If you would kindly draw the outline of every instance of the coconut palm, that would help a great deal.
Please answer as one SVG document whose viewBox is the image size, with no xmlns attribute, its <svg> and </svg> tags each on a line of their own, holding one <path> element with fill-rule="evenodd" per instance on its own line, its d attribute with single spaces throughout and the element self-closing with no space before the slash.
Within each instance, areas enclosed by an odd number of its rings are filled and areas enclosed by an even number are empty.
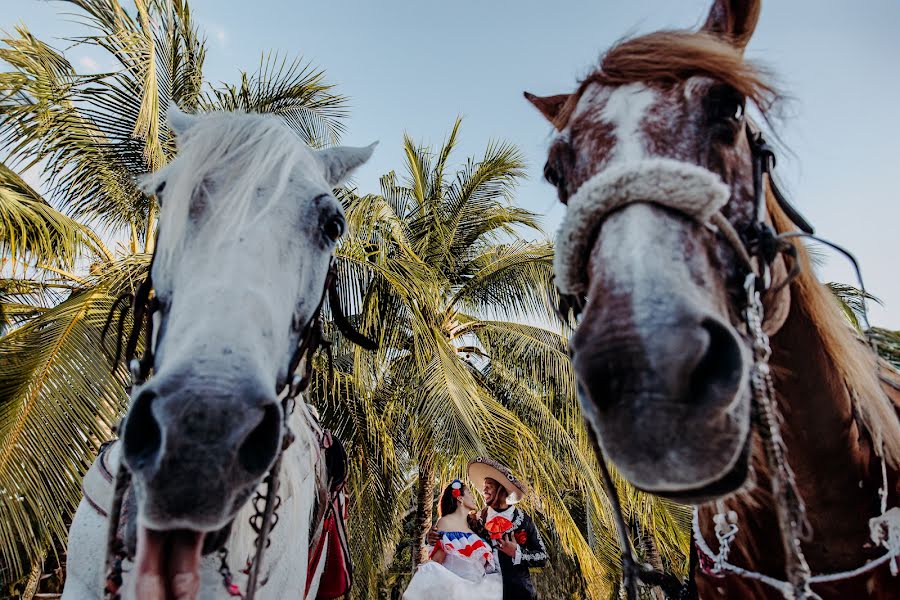
<svg viewBox="0 0 900 600">
<path fill-rule="evenodd" d="M 338 249 L 344 307 L 350 307 L 357 326 L 379 340 L 379 349 L 372 354 L 335 339 L 333 375 L 323 368 L 313 391 L 327 418 L 348 443 L 353 462 L 352 496 L 366 506 L 353 515 L 350 529 L 357 560 L 358 597 L 374 597 L 385 582 L 401 588 L 420 556 L 426 530 L 432 525 L 436 484 L 462 475 L 467 461 L 480 453 L 492 455 L 528 477 L 536 491 L 529 506 L 546 530 L 559 581 L 570 580 L 576 565 L 584 580 L 568 584 L 596 595 L 614 588 L 620 553 L 610 532 L 612 525 L 595 458 L 580 416 L 564 331 L 554 325 L 551 245 L 539 230 L 537 216 L 512 204 L 514 188 L 525 173 L 520 151 L 506 143 L 490 143 L 481 158 L 471 158 L 456 172 L 450 166 L 461 123 L 457 120 L 444 144 L 435 151 L 404 137 L 405 171 L 402 177 L 392 172 L 381 179 L 381 195 L 344 194 L 350 234 Z M 684 565 L 686 513 L 629 489 L 620 481 L 630 517 L 640 522 L 667 562 L 677 571 Z M 397 553 L 405 558 L 399 565 L 390 561 Z"/>
<path fill-rule="evenodd" d="M 324 80 L 323 73 L 307 64 L 264 54 L 255 72 L 241 72 L 238 85 L 208 85 L 202 77 L 206 46 L 185 0 L 136 0 L 130 9 L 113 0 L 67 0 L 89 32 L 78 41 L 104 52 L 116 65 L 109 73 L 80 75 L 64 54 L 36 37 L 23 25 L 0 43 L 0 139 L 6 151 L 0 170 L 0 309 L 7 332 L 0 340 L 0 581 L 11 582 L 33 571 L 55 540 L 65 540 L 66 523 L 80 497 L 80 478 L 125 407 L 127 379 L 123 368 L 111 369 L 116 335 L 100 336 L 114 299 L 132 291 L 145 275 L 156 240 L 157 205 L 154 197 L 141 193 L 136 179 L 165 165 L 176 151 L 164 114 L 172 102 L 187 111 L 240 110 L 278 114 L 305 141 L 315 146 L 338 141 L 345 102 Z M 19 174 L 29 171 L 41 173 L 43 194 L 29 186 Z"/>
<path fill-rule="evenodd" d="M 900 369 L 900 331 L 894 331 L 884 328 L 871 326 L 868 320 L 867 304 L 871 302 L 882 304 L 878 298 L 851 285 L 832 282 L 827 285 L 834 295 L 843 313 L 850 323 L 859 333 L 864 334 L 877 351 L 880 357 L 889 363 L 896 369 Z"/>
</svg>

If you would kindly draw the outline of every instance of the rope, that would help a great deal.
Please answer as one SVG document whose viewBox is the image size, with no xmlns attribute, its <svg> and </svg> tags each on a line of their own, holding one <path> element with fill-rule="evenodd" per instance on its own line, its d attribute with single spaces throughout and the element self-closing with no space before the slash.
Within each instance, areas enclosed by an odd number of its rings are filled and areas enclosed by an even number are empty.
<svg viewBox="0 0 900 600">
<path fill-rule="evenodd" d="M 774 386 L 768 361 L 771 353 L 768 337 L 762 329 L 763 309 L 755 275 L 751 273 L 746 278 L 747 305 L 745 316 L 748 333 L 751 337 L 754 360 L 750 375 L 754 416 L 757 422 L 757 430 L 763 443 L 765 457 L 772 475 L 771 481 L 772 493 L 776 501 L 775 508 L 785 554 L 787 575 L 792 588 L 786 598 L 820 598 L 810 589 L 809 582 L 811 571 L 803 552 L 800 540 L 811 538 L 811 528 L 806 517 L 805 506 L 796 484 L 795 477 L 787 458 L 786 446 L 780 432 L 778 413 L 773 401 L 775 395 Z"/>
<path fill-rule="evenodd" d="M 105 564 L 105 581 L 104 596 L 111 600 L 117 600 L 121 597 L 120 592 L 123 581 L 122 576 L 122 562 L 125 557 L 125 551 L 118 534 L 121 520 L 121 510 L 125 494 L 131 481 L 131 474 L 120 458 L 115 479 L 114 493 L 109 511 L 109 521 L 108 525 Z"/>
<path fill-rule="evenodd" d="M 886 548 L 886 553 L 854 569 L 808 577 L 809 584 L 831 583 L 852 578 L 871 571 L 886 563 L 900 559 L 900 544 L 892 536 L 898 534 L 891 529 L 891 514 L 887 511 L 886 494 L 881 494 L 881 515 L 870 520 L 870 529 L 872 529 L 872 540 Z M 714 553 L 704 538 L 699 525 L 699 510 L 695 507 L 692 512 L 692 537 L 699 551 L 712 559 L 713 567 L 707 570 L 715 575 L 726 571 L 745 578 L 759 581 L 782 592 L 788 598 L 793 597 L 793 586 L 788 582 L 737 566 L 727 561 L 727 546 Z M 882 490 L 888 490 L 888 479 L 885 461 L 881 460 Z M 875 533 L 883 528 L 887 530 L 877 538 Z M 734 535 L 732 535 L 725 541 L 729 544 Z M 891 572 L 896 575 L 894 565 Z M 897 507 L 890 512 L 900 511 Z M 736 524 L 733 532 L 737 534 Z"/>
<path fill-rule="evenodd" d="M 900 548 L 888 548 L 887 552 L 881 556 L 855 569 L 826 574 L 812 576 L 808 579 L 811 584 L 828 583 L 849 579 L 868 572 L 896 558 L 900 558 Z M 710 570 L 713 575 L 726 571 L 745 578 L 759 581 L 782 592 L 789 598 L 793 588 L 789 582 L 754 571 L 742 568 L 726 561 L 716 563 L 716 568 Z M 700 551 L 710 557 L 716 556 L 702 535 L 699 524 L 699 511 L 695 506 L 692 516 L 692 529 L 694 541 Z"/>
</svg>

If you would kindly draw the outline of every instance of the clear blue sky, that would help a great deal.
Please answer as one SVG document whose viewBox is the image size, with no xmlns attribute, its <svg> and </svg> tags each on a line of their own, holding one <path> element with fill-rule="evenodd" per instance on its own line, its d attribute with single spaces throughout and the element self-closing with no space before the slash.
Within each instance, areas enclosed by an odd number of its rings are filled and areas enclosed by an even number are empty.
<svg viewBox="0 0 900 600">
<path fill-rule="evenodd" d="M 263 50 L 277 50 L 291 56 L 301 55 L 326 69 L 329 80 L 351 99 L 351 116 L 344 142 L 359 145 L 381 140 L 375 156 L 356 178 L 360 191 L 376 191 L 379 174 L 402 167 L 401 136 L 405 130 L 421 141 L 440 144 L 457 114 L 465 117 L 457 159 L 480 152 L 490 139 L 503 138 L 518 144 L 528 157 L 530 179 L 520 188 L 519 203 L 543 215 L 546 230 L 552 234 L 563 213 L 551 188 L 540 179 L 550 128 L 520 94 L 524 89 L 544 95 L 572 91 L 577 78 L 587 74 L 602 50 L 624 34 L 695 25 L 708 10 L 708 0 L 480 1 L 320 0 L 316 2 L 277 0 L 191 0 L 192 11 L 210 40 L 205 74 L 212 81 L 235 81 L 238 67 L 253 70 Z M 836 1 L 803 0 L 779 1 L 765 1 L 761 21 L 748 50 L 749 56 L 772 67 L 793 101 L 780 135 L 795 155 L 780 158 L 778 170 L 795 203 L 816 226 L 819 233 L 850 248 L 861 261 L 869 289 L 884 300 L 886 309 L 873 308 L 873 323 L 900 329 L 900 280 L 897 267 L 897 238 L 900 221 L 900 113 L 900 4 L 896 0 Z M 78 34 L 62 3 L 31 0 L 1 0 L 0 29 L 8 31 L 21 21 L 46 40 Z M 107 69 L 109 59 L 74 47 L 68 57 L 84 71 Z M 821 274 L 825 280 L 854 281 L 843 260 L 830 255 Z M 55 39 L 58 48 L 68 44 Z"/>
</svg>

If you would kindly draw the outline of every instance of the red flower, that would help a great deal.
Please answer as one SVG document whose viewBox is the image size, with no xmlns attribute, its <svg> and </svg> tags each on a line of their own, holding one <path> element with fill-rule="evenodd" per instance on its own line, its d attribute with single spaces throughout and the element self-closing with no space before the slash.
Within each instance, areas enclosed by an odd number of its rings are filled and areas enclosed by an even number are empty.
<svg viewBox="0 0 900 600">
<path fill-rule="evenodd" d="M 485 528 L 489 531 L 491 539 L 500 539 L 504 533 L 512 529 L 513 525 L 511 521 L 501 516 L 497 516 L 485 523 Z"/>
<path fill-rule="evenodd" d="M 461 494 L 460 490 L 458 489 L 453 489 L 452 492 L 452 496 L 455 498 L 459 498 Z"/>
<path fill-rule="evenodd" d="M 527 539 L 527 532 L 524 530 L 520 530 L 515 533 L 514 537 L 519 545 L 524 545 Z"/>
</svg>

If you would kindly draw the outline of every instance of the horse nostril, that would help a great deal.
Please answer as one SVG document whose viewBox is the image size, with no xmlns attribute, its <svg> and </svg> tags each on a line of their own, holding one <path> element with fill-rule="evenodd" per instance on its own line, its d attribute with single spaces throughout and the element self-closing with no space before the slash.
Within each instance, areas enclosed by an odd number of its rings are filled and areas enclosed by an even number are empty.
<svg viewBox="0 0 900 600">
<path fill-rule="evenodd" d="M 281 421 L 280 412 L 276 404 L 269 404 L 264 407 L 263 419 L 249 434 L 242 443 L 238 452 L 238 458 L 241 466 L 249 473 L 254 476 L 262 476 L 273 462 L 279 450 Z"/>
<path fill-rule="evenodd" d="M 740 380 L 743 368 L 743 359 L 738 341 L 730 330 L 724 324 L 712 319 L 705 319 L 700 326 L 707 332 L 709 339 L 704 353 L 690 375 L 688 400 L 695 401 L 715 400 L 720 397 L 722 392 L 733 389 Z"/>
<path fill-rule="evenodd" d="M 159 452 L 161 444 L 161 430 L 157 421 L 151 410 L 153 401 L 156 397 L 155 393 L 149 390 L 141 392 L 134 402 L 126 418 L 122 436 L 124 456 L 131 469 L 136 471 L 143 469 L 146 465 L 155 461 Z"/>
</svg>

